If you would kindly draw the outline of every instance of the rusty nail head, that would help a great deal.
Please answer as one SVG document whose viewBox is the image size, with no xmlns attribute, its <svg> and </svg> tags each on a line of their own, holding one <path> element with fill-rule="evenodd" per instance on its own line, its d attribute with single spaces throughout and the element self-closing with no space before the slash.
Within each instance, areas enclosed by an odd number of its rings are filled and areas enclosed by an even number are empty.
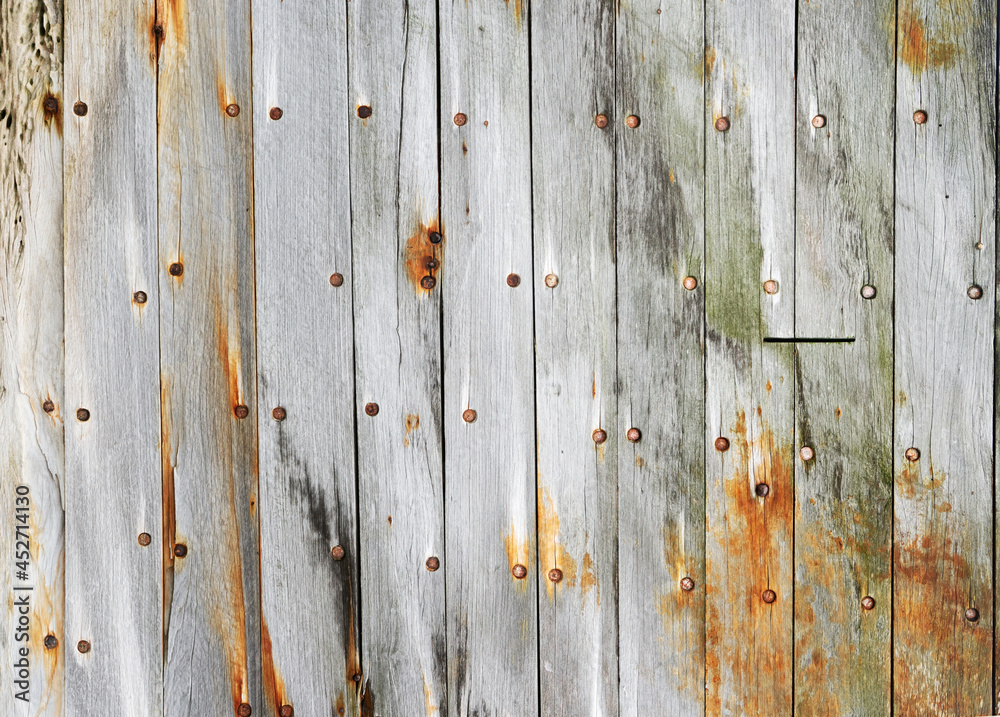
<svg viewBox="0 0 1000 717">
<path fill-rule="evenodd" d="M 562 571 L 557 568 L 552 568 L 548 573 L 548 579 L 552 582 L 557 583 L 562 581 L 563 575 Z"/>
<path fill-rule="evenodd" d="M 169 265 L 168 270 L 169 274 L 176 277 L 182 275 L 184 270 L 183 264 L 178 262 L 174 262 Z"/>
<path fill-rule="evenodd" d="M 280 707 L 279 713 L 279 717 L 294 717 L 294 710 L 291 705 L 285 704 Z"/>
<path fill-rule="evenodd" d="M 766 294 L 773 295 L 778 292 L 778 282 L 772 279 L 767 279 L 763 284 L 763 289 Z"/>
<path fill-rule="evenodd" d="M 285 408 L 278 406 L 280 407 L 275 407 L 272 411 L 272 418 L 277 421 L 282 421 L 286 418 L 287 414 Z"/>
<path fill-rule="evenodd" d="M 329 280 L 331 285 L 335 287 L 339 287 L 343 285 L 344 281 L 343 275 L 339 273 L 332 273 Z"/>
<path fill-rule="evenodd" d="M 58 108 L 58 101 L 55 97 L 50 95 L 51 96 L 46 97 L 43 103 L 45 109 L 50 112 L 55 112 Z"/>
<path fill-rule="evenodd" d="M 915 447 L 911 447 L 906 449 L 905 454 L 905 459 L 911 462 L 915 462 L 919 460 L 920 456 L 920 451 Z"/>
<path fill-rule="evenodd" d="M 769 486 L 765 483 L 758 483 L 755 487 L 755 493 L 758 497 L 765 498 L 769 493 Z"/>
<path fill-rule="evenodd" d="M 58 639 L 54 635 L 50 634 L 45 636 L 43 643 L 46 649 L 53 649 L 58 646 Z"/>
<path fill-rule="evenodd" d="M 359 684 L 362 680 L 362 674 L 360 672 L 353 674 L 353 681 Z"/>
<path fill-rule="evenodd" d="M 970 622 L 974 622 L 978 621 L 979 617 L 979 610 L 973 607 L 969 607 L 965 612 L 966 619 Z"/>
<path fill-rule="evenodd" d="M 454 119 L 454 124 L 457 126 L 464 126 L 468 120 L 467 116 L 463 113 L 460 112 L 455 114 Z"/>
<path fill-rule="evenodd" d="M 475 422 L 477 418 L 477 412 L 470 408 L 463 411 L 462 417 L 465 422 L 470 423 Z"/>
<path fill-rule="evenodd" d="M 693 590 L 695 585 L 694 581 L 691 577 L 685 576 L 680 581 L 680 588 L 686 592 L 689 592 Z"/>
<path fill-rule="evenodd" d="M 920 110 L 916 110 L 913 115 L 913 120 L 916 124 L 920 125 L 925 124 L 928 118 L 926 111 Z"/>
<path fill-rule="evenodd" d="M 366 404 L 364 409 L 367 416 L 375 417 L 379 412 L 379 408 L 378 403 L 370 402 Z"/>
<path fill-rule="evenodd" d="M 144 532 L 139 534 L 138 539 L 138 544 L 143 547 L 151 545 L 151 537 L 149 533 Z"/>
<path fill-rule="evenodd" d="M 235 416 L 239 419 L 243 419 L 247 418 L 249 414 L 249 410 L 247 406 L 242 404 L 238 404 L 240 405 L 235 406 L 234 411 Z"/>
<path fill-rule="evenodd" d="M 512 575 L 517 579 L 524 579 L 527 575 L 527 570 L 525 566 L 521 564 L 515 564 L 511 570 Z"/>
<path fill-rule="evenodd" d="M 813 448 L 809 446 L 803 446 L 800 450 L 800 456 L 803 461 L 811 461 L 815 456 Z"/>
<path fill-rule="evenodd" d="M 520 278 L 518 274 L 512 273 L 507 276 L 506 281 L 507 285 L 511 287 L 515 287 L 519 286 L 520 282 Z"/>
<path fill-rule="evenodd" d="M 145 292 L 141 291 L 138 291 L 133 294 L 133 300 L 138 304 L 144 304 L 147 300 L 147 296 Z"/>
<path fill-rule="evenodd" d="M 438 557 L 432 556 L 427 559 L 425 563 L 427 570 L 433 572 L 438 570 L 440 566 L 440 562 Z"/>
<path fill-rule="evenodd" d="M 42 407 L 43 411 L 47 413 L 52 413 L 55 409 L 55 404 L 50 400 L 48 399 L 43 402 Z"/>
<path fill-rule="evenodd" d="M 247 703 L 241 703 L 238 708 L 237 712 L 240 717 L 248 717 L 252 714 L 252 710 L 251 706 Z"/>
<path fill-rule="evenodd" d="M 762 599 L 765 603 L 770 604 L 775 602 L 777 596 L 775 592 L 770 589 L 766 589 L 762 594 Z"/>
<path fill-rule="evenodd" d="M 826 122 L 826 116 L 818 114 L 812 118 L 811 123 L 814 128 L 821 128 L 825 126 Z"/>
<path fill-rule="evenodd" d="M 592 438 L 595 443 L 599 445 L 604 443 L 607 438 L 607 434 L 605 430 L 600 428 L 596 429 L 592 432 Z"/>
<path fill-rule="evenodd" d="M 344 548 L 340 545 L 335 545 L 331 550 L 331 555 L 333 559 L 338 561 L 343 559 L 345 556 L 345 552 Z"/>
<path fill-rule="evenodd" d="M 626 126 L 632 129 L 639 127 L 640 123 L 640 118 L 635 115 L 629 115 L 625 121 Z"/>
<path fill-rule="evenodd" d="M 558 284 L 558 277 L 554 274 L 547 274 L 544 280 L 546 287 L 551 288 L 555 288 Z"/>
<path fill-rule="evenodd" d="M 435 231 L 431 231 L 428 235 L 429 241 L 433 244 L 439 244 L 442 240 L 442 236 L 440 232 Z"/>
<path fill-rule="evenodd" d="M 626 436 L 629 441 L 634 443 L 639 441 L 641 438 L 641 430 L 635 427 L 633 427 L 628 429 Z"/>
<path fill-rule="evenodd" d="M 76 416 L 79 421 L 84 422 L 89 420 L 90 414 L 89 409 L 81 408 L 76 411 Z"/>
<path fill-rule="evenodd" d="M 683 281 L 683 285 L 686 290 L 691 291 L 697 288 L 698 283 L 696 278 L 692 276 L 687 276 Z"/>
<path fill-rule="evenodd" d="M 367 105 L 362 105 L 357 108 L 357 113 L 358 117 L 362 119 L 366 119 L 372 116 L 372 108 Z"/>
<path fill-rule="evenodd" d="M 238 104 L 232 103 L 227 105 L 225 112 L 230 117 L 237 117 L 240 112 L 240 108 Z"/>
<path fill-rule="evenodd" d="M 983 292 L 981 287 L 973 283 L 968 289 L 968 295 L 971 299 L 976 300 L 981 299 Z"/>
<path fill-rule="evenodd" d="M 426 263 L 426 268 L 432 270 L 437 268 L 439 264 L 438 260 L 434 258 L 429 258 Z"/>
<path fill-rule="evenodd" d="M 73 110 L 76 115 L 81 117 L 86 115 L 88 111 L 88 107 L 87 104 L 81 101 L 74 102 Z"/>
<path fill-rule="evenodd" d="M 177 543 L 174 548 L 174 555 L 179 558 L 183 558 L 186 557 L 188 550 L 187 546 L 181 543 Z"/>
<path fill-rule="evenodd" d="M 283 115 L 283 111 L 278 107 L 272 107 L 269 111 L 269 115 L 270 119 L 275 120 L 280 120 Z"/>
<path fill-rule="evenodd" d="M 714 126 L 717 131 L 724 132 L 728 131 L 730 127 L 730 121 L 728 117 L 722 116 L 715 120 Z"/>
<path fill-rule="evenodd" d="M 84 640 L 80 640 L 77 645 L 77 648 L 79 652 L 84 654 L 88 653 L 91 649 L 91 645 L 89 641 Z"/>
<path fill-rule="evenodd" d="M 595 124 L 597 127 L 602 129 L 607 127 L 609 123 L 608 118 L 605 114 L 598 114 L 595 118 Z"/>
<path fill-rule="evenodd" d="M 714 442 L 715 449 L 720 452 L 724 452 L 729 449 L 730 445 L 728 438 L 724 437 L 717 437 Z"/>
<path fill-rule="evenodd" d="M 874 609 L 876 602 L 874 598 L 870 596 L 864 596 L 861 601 L 861 606 L 864 610 L 869 611 Z"/>
<path fill-rule="evenodd" d="M 870 285 L 864 285 L 861 290 L 861 295 L 864 299 L 869 300 L 875 298 L 877 292 L 874 286 Z"/>
<path fill-rule="evenodd" d="M 429 291 L 433 289 L 436 285 L 436 280 L 432 275 L 427 275 L 420 280 L 420 284 L 422 288 Z"/>
</svg>

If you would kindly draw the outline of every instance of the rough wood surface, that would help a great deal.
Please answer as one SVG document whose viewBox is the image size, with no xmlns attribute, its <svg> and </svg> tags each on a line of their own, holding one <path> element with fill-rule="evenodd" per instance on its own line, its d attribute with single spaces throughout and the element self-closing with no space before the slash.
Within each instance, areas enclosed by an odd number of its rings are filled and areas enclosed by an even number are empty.
<svg viewBox="0 0 1000 717">
<path fill-rule="evenodd" d="M 678 1 L 661 15 L 656 0 L 645 0 L 621 6 L 617 18 L 617 109 L 613 117 L 617 134 L 618 368 L 619 422 L 612 436 L 619 450 L 620 701 L 622 714 L 632 716 L 654 713 L 694 714 L 704 706 L 704 457 L 702 439 L 704 418 L 703 313 L 704 204 L 703 143 L 703 3 Z M 642 438 L 634 444 L 627 439 L 628 428 L 638 428 Z M 695 589 L 689 592 L 680 587 L 684 576 L 694 579 Z M 693 292 L 683 286 L 688 275 L 698 280 Z M 629 116 L 638 117 L 638 128 L 626 125 Z"/>
<path fill-rule="evenodd" d="M 62 98 L 62 7 L 58 0 L 9 2 L 0 7 L 0 313 L 0 504 L 8 522 L 0 533 L 0 556 L 24 564 L 26 575 L 18 576 L 20 566 L 0 571 L 0 590 L 5 597 L 0 644 L 0 683 L 0 714 L 15 716 L 62 716 L 64 691 L 62 652 L 43 646 L 47 634 L 63 641 L 63 499 L 64 493 L 63 404 Z M 29 672 L 27 684 L 18 683 L 24 664 Z"/>
<path fill-rule="evenodd" d="M 994 375 L 993 336 L 995 288 L 995 143 L 996 1 L 908 0 L 899 3 L 896 51 L 896 265 L 895 424 L 893 454 L 895 477 L 894 591 L 894 706 L 896 715 L 991 713 L 993 646 L 993 418 L 990 411 Z M 971 285 L 981 287 L 982 297 L 976 301 L 967 294 Z M 911 447 L 920 451 L 919 460 L 907 460 L 905 453 Z M 965 619 L 968 608 L 978 609 L 978 622 Z M 914 111 L 926 112 L 925 124 L 914 123 Z"/>
<path fill-rule="evenodd" d="M 541 2 L 532 13 L 532 139 L 536 277 L 558 276 L 557 288 L 538 287 L 535 294 L 538 497 L 539 607 L 540 699 L 542 715 L 618 715 L 617 602 L 617 448 L 621 432 L 617 421 L 614 222 L 616 117 L 614 91 L 614 6 L 609 0 L 589 0 L 572 6 Z M 546 579 L 551 569 L 563 571 L 560 583 Z M 595 115 L 607 116 L 607 127 L 597 127 Z M 595 430 L 605 431 L 600 443 L 595 442 Z M 508 291 L 530 291 L 528 285 Z"/>
<path fill-rule="evenodd" d="M 439 232 L 438 167 L 437 39 L 436 9 L 434 0 L 398 1 L 356 0 L 349 5 L 350 92 L 347 105 L 351 134 L 351 198 L 353 222 L 353 276 L 357 393 L 359 517 L 361 529 L 361 617 L 366 709 L 380 715 L 439 715 L 447 711 L 445 581 L 442 393 L 440 326 L 441 286 L 421 287 L 427 276 L 440 283 L 447 266 Z M 371 401 L 380 406 L 377 416 L 368 416 L 363 408 Z"/>
<path fill-rule="evenodd" d="M 187 715 L 192 705 L 205 714 L 231 715 L 243 703 L 262 713 L 257 450 L 255 352 L 250 47 L 250 5 L 217 0 L 196 4 L 161 0 L 157 8 L 159 47 L 158 104 L 158 192 L 164 541 L 165 714 Z M 240 420 L 234 413 L 237 405 L 249 406 L 249 418 Z M 225 109 L 234 102 L 243 108 L 236 117 L 228 116 Z"/>
<path fill-rule="evenodd" d="M 789 714 L 792 710 L 793 501 L 793 352 L 790 344 L 764 343 L 765 338 L 792 338 L 794 330 L 794 87 L 795 5 L 771 0 L 713 0 L 707 4 L 705 66 L 707 74 L 705 110 L 706 144 L 706 505 L 706 689 L 708 714 Z M 716 450 L 717 438 L 728 439 L 728 451 Z M 775 293 L 764 293 L 766 281 L 776 282 Z M 757 484 L 768 486 L 766 498 L 757 494 Z M 721 118 L 729 120 L 728 132 L 717 128 Z M 776 599 L 768 604 L 763 597 L 769 589 Z"/>
<path fill-rule="evenodd" d="M 532 291 L 549 291 L 542 282 L 544 267 L 532 267 L 532 244 L 528 52 L 529 2 L 445 2 L 440 4 L 441 174 L 442 215 L 448 267 L 439 286 L 443 292 L 445 470 L 446 474 L 446 572 L 448 623 L 448 713 L 454 717 L 493 714 L 533 714 L 538 711 L 537 672 L 537 581 L 546 579 L 535 569 L 536 479 Z M 519 273 L 523 282 L 515 289 L 505 282 L 509 273 Z M 511 568 L 520 564 L 528 570 L 524 579 L 514 578 Z M 464 125 L 455 124 L 457 113 L 467 118 Z"/>
<path fill-rule="evenodd" d="M 66 423 L 66 631 L 59 637 L 66 663 L 65 714 L 75 717 L 114 714 L 160 714 L 163 709 L 163 656 L 161 620 L 163 606 L 161 532 L 159 324 L 156 203 L 156 75 L 152 29 L 154 9 L 152 2 L 111 3 L 89 0 L 66 6 L 65 89 L 62 105 L 65 151 L 64 195 L 66 399 L 57 411 Z M 138 543 L 141 532 L 151 536 L 148 547 Z M 79 640 L 90 644 L 88 653 L 78 650 Z M 139 290 L 148 296 L 144 304 L 134 298 Z"/>
<path fill-rule="evenodd" d="M 892 368 L 893 44 L 894 2 L 845 5 L 808 2 L 799 6 L 798 27 L 796 214 L 796 334 L 803 338 L 856 338 L 856 343 L 798 344 L 796 370 L 796 446 L 814 449 L 814 459 L 796 461 L 795 580 L 795 712 L 804 715 L 847 714 L 889 714 L 891 698 L 891 606 L 892 463 L 891 458 Z M 876 290 L 872 300 L 861 296 L 866 285 Z M 861 605 L 866 596 L 875 599 L 871 611 Z"/>
</svg>

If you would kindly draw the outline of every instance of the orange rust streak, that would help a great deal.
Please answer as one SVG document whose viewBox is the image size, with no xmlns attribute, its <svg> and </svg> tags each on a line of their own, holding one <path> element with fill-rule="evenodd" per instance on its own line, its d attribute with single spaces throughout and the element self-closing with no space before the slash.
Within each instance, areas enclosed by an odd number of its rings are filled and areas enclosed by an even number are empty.
<svg viewBox="0 0 1000 717">
<path fill-rule="evenodd" d="M 275 714 L 282 704 L 291 704 L 288 700 L 285 683 L 274 661 L 272 643 L 266 619 L 262 616 L 261 623 L 261 637 L 263 682 L 265 697 L 268 702 L 268 710 Z"/>
<path fill-rule="evenodd" d="M 554 568 L 560 569 L 564 575 L 558 586 L 572 587 L 576 585 L 577 575 L 577 565 L 575 560 L 559 541 L 560 520 L 552 502 L 548 489 L 539 484 L 537 497 L 539 554 L 542 572 L 547 575 L 548 571 Z M 556 584 L 545 578 L 545 582 L 550 600 L 554 599 Z"/>
<path fill-rule="evenodd" d="M 171 399 L 170 378 L 165 374 L 161 374 L 161 461 L 162 503 L 163 509 L 162 524 L 164 563 L 165 569 L 172 570 L 174 566 L 174 559 L 173 550 L 175 542 L 176 518 L 175 509 L 173 449 L 171 443 Z"/>
<path fill-rule="evenodd" d="M 913 7 L 913 0 L 904 0 L 905 5 L 900 7 L 898 25 L 898 45 L 899 59 L 908 66 L 918 76 L 927 68 L 949 67 L 953 64 L 960 49 L 951 36 L 958 34 L 958 28 L 954 26 L 957 20 L 951 19 L 947 28 L 941 31 L 949 31 L 949 38 L 936 37 L 928 32 L 924 22 Z"/>
<path fill-rule="evenodd" d="M 172 44 L 179 48 L 183 48 L 186 44 L 187 0 L 160 0 L 157 7 L 157 13 L 165 19 L 161 27 L 171 28 Z"/>
<path fill-rule="evenodd" d="M 219 360 L 224 372 L 229 389 L 229 401 L 232 409 L 243 403 L 241 387 L 241 351 L 238 339 L 231 340 L 228 323 L 222 309 L 221 302 L 217 295 L 212 298 L 215 303 L 217 342 Z"/>
<path fill-rule="evenodd" d="M 418 230 L 407 240 L 404 251 L 404 265 L 406 276 L 418 295 L 430 293 L 420 285 L 420 281 L 426 276 L 436 276 L 443 263 L 442 249 L 444 245 L 444 241 L 436 245 L 431 242 L 429 236 L 431 232 L 440 232 L 438 222 L 435 220 L 426 225 L 418 224 Z M 429 264 L 432 260 L 437 261 L 437 268 L 430 268 Z"/>
<path fill-rule="evenodd" d="M 404 447 L 410 447 L 410 437 L 411 432 L 418 429 L 420 425 L 420 419 L 419 414 L 406 414 L 404 421 L 405 425 L 404 442 Z"/>
</svg>

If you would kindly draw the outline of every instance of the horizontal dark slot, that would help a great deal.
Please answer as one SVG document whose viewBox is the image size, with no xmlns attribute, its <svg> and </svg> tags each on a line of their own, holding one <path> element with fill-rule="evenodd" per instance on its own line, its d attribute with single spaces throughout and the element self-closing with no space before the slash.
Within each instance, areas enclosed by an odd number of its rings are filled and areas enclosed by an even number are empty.
<svg viewBox="0 0 1000 717">
<path fill-rule="evenodd" d="M 763 340 L 768 343 L 851 343 L 855 341 L 855 337 L 839 338 L 825 338 L 803 337 L 790 338 L 774 337 L 765 337 Z"/>
</svg>

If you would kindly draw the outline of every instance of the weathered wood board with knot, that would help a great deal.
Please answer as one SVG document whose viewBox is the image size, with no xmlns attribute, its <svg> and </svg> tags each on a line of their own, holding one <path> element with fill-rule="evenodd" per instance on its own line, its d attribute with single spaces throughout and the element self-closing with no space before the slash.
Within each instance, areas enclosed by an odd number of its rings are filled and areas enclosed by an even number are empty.
<svg viewBox="0 0 1000 717">
<path fill-rule="evenodd" d="M 0 582 L 6 609 L 0 637 L 0 715 L 15 717 L 249 717 L 516 717 L 696 715 L 988 715 L 1000 711 L 994 589 L 997 567 L 997 267 L 996 256 L 997 0 L 578 0 L 353 0 L 330 4 L 285 0 L 8 0 L 0 5 Z"/>
</svg>

